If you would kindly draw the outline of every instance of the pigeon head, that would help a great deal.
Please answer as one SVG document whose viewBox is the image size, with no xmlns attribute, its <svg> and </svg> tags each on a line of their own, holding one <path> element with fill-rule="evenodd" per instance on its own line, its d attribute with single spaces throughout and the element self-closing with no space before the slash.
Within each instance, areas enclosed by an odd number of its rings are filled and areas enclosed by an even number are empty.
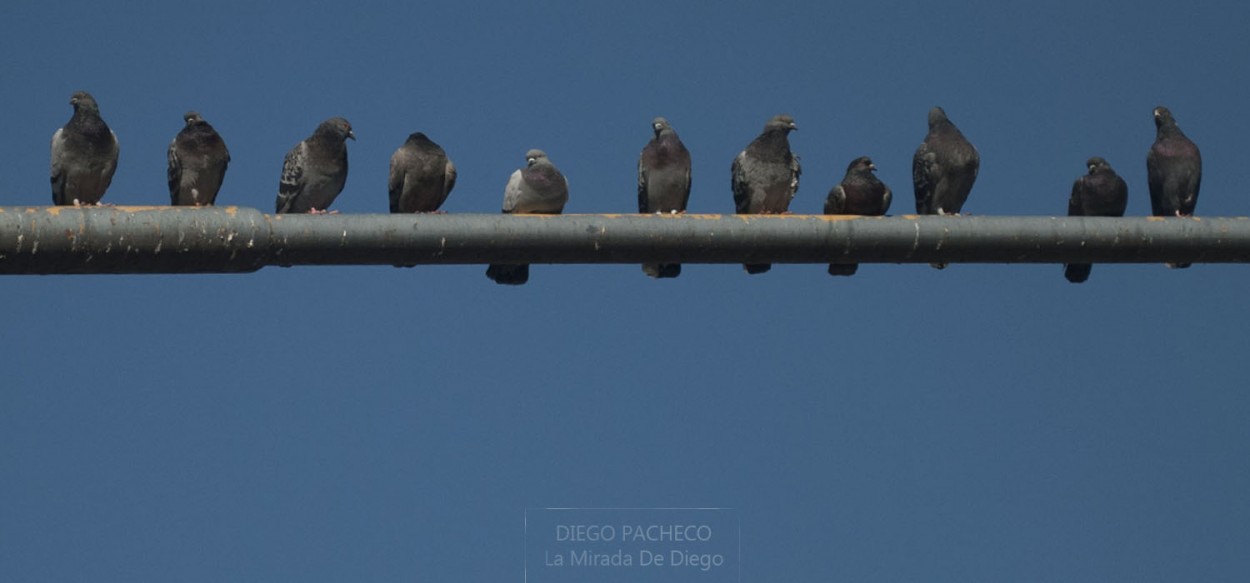
<svg viewBox="0 0 1250 583">
<path fill-rule="evenodd" d="M 74 107 L 75 111 L 81 110 L 99 113 L 99 109 L 98 105 L 94 98 L 88 93 L 84 91 L 77 91 L 72 95 L 69 103 Z"/>
<path fill-rule="evenodd" d="M 928 126 L 931 128 L 944 123 L 950 123 L 945 111 L 940 107 L 933 107 L 928 114 Z"/>
<path fill-rule="evenodd" d="M 1153 114 L 1156 126 L 1158 128 L 1175 125 L 1175 121 L 1169 109 L 1163 106 L 1159 106 L 1153 109 Z"/>
<path fill-rule="evenodd" d="M 1108 162 L 1101 157 L 1092 157 L 1087 160 L 1087 166 L 1090 174 L 1094 174 L 1096 171 L 1104 169 L 1110 170 L 1110 166 Z"/>
<path fill-rule="evenodd" d="M 189 111 L 184 114 L 184 121 L 187 127 L 197 125 L 205 124 L 207 123 L 197 111 Z"/>
<path fill-rule="evenodd" d="M 527 166 L 532 166 L 541 161 L 547 161 L 547 155 L 542 150 L 532 149 L 526 152 L 526 156 Z"/>
<path fill-rule="evenodd" d="M 847 169 L 848 173 L 857 171 L 866 172 L 872 172 L 876 170 L 876 165 L 872 162 L 871 157 L 863 156 L 855 159 L 850 163 Z"/>
<path fill-rule="evenodd" d="M 657 117 L 652 120 L 652 125 L 654 132 L 657 137 L 666 129 L 671 130 L 671 126 L 665 118 L 661 117 Z"/>
<path fill-rule="evenodd" d="M 341 117 L 335 117 L 322 122 L 317 129 L 315 133 L 332 135 L 342 142 L 348 138 L 356 140 L 351 124 L 345 119 Z"/>
<path fill-rule="evenodd" d="M 771 118 L 765 127 L 765 132 L 780 130 L 787 133 L 798 129 L 792 116 L 785 114 L 781 114 Z"/>
</svg>

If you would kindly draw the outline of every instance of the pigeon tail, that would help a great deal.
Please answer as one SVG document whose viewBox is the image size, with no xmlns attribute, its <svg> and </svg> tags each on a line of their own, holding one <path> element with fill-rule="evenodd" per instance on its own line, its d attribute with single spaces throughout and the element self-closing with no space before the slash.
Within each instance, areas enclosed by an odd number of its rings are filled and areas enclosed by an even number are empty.
<svg viewBox="0 0 1250 583">
<path fill-rule="evenodd" d="M 649 277 L 660 279 L 665 278 L 675 278 L 679 276 L 681 272 L 681 264 L 643 264 L 642 269 Z"/>
<path fill-rule="evenodd" d="M 857 272 L 858 264 L 830 264 L 828 270 L 829 275 L 834 276 L 849 276 L 853 275 Z"/>
<path fill-rule="evenodd" d="M 771 268 L 771 264 L 744 264 L 743 266 L 745 270 L 748 274 L 760 274 L 768 272 Z"/>
<path fill-rule="evenodd" d="M 529 273 L 529 264 L 516 265 L 496 264 L 491 264 L 488 268 L 486 275 L 498 284 L 505 285 L 520 285 L 524 284 L 528 281 Z"/>
<path fill-rule="evenodd" d="M 1183 269 L 1188 268 L 1193 264 L 1189 263 L 1166 263 L 1167 267 L 1173 269 Z"/>
<path fill-rule="evenodd" d="M 1072 283 L 1083 283 L 1089 278 L 1092 268 L 1092 264 L 1066 264 L 1064 274 L 1066 279 Z"/>
</svg>

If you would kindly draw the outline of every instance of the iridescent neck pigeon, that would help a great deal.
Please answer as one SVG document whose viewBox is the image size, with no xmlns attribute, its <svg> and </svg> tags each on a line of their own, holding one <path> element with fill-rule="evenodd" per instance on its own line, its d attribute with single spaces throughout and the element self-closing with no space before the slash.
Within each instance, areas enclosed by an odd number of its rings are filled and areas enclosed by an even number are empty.
<svg viewBox="0 0 1250 583">
<path fill-rule="evenodd" d="M 117 166 L 119 154 L 119 144 L 116 136 L 101 117 L 97 101 L 86 91 L 77 91 L 72 96 L 70 102 L 74 110 L 72 118 L 61 128 L 54 133 L 51 142 L 51 162 L 50 175 L 53 204 L 58 205 L 97 205 L 110 185 Z"/>
<path fill-rule="evenodd" d="M 335 117 L 322 122 L 310 137 L 297 144 L 286 155 L 275 205 L 277 213 L 305 213 L 324 214 L 343 188 L 348 174 L 348 159 L 345 141 L 349 138 L 355 140 L 351 125 L 345 118 Z"/>
<path fill-rule="evenodd" d="M 691 189 L 691 155 L 665 117 L 657 117 L 652 122 L 654 137 L 641 151 L 638 166 L 638 197 L 639 213 L 672 214 L 685 212 Z M 645 264 L 641 267 L 645 273 L 654 278 L 673 278 L 680 274 L 681 264 Z"/>
<path fill-rule="evenodd" d="M 543 151 L 532 148 L 526 154 L 526 166 L 513 172 L 506 186 L 502 212 L 508 214 L 560 214 L 568 199 L 568 182 Z M 528 282 L 529 264 L 493 264 L 488 267 L 487 276 L 498 284 L 511 285 L 520 285 Z"/>
<path fill-rule="evenodd" d="M 790 115 L 777 115 L 769 120 L 762 133 L 751 142 L 734 160 L 732 166 L 732 187 L 737 214 L 780 214 L 788 212 L 788 208 L 799 187 L 800 165 L 798 157 L 792 154 L 787 135 L 798 128 Z M 765 273 L 771 268 L 771 264 L 748 264 L 743 266 L 749 274 Z"/>
<path fill-rule="evenodd" d="M 168 151 L 168 182 L 171 204 L 177 206 L 209 206 L 214 205 L 231 157 L 224 142 L 211 125 L 198 112 L 190 111 L 184 115 L 184 126 L 171 142 Z"/>
</svg>

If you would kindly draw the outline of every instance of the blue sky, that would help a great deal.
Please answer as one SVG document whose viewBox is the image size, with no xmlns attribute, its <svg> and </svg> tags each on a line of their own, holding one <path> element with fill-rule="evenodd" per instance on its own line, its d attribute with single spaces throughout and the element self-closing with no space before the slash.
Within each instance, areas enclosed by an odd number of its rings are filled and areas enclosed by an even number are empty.
<svg viewBox="0 0 1250 583">
<path fill-rule="evenodd" d="M 1103 265 L 1081 286 L 1066 283 L 1057 265 L 864 265 L 853 279 L 831 279 L 819 265 L 782 265 L 752 278 L 733 265 L 688 265 L 676 281 L 649 281 L 636 266 L 538 266 L 520 289 L 493 285 L 481 266 L 268 268 L 251 275 L 7 277 L 0 281 L 5 346 L 0 361 L 0 579 L 10 581 L 522 580 L 526 511 L 548 507 L 732 507 L 741 529 L 741 580 L 1115 581 L 1244 580 L 1250 573 L 1250 395 L 1245 390 L 1246 270 L 1240 266 Z M 552 2 L 402 5 L 278 1 L 266 3 L 10 3 L 0 8 L 0 205 L 48 205 L 48 139 L 70 117 L 69 94 L 90 90 L 121 141 L 121 161 L 106 203 L 165 204 L 165 151 L 187 109 L 199 110 L 224 136 L 234 157 L 218 202 L 272 210 L 283 154 L 325 118 L 344 115 L 355 128 L 348 185 L 333 207 L 345 213 L 385 212 L 387 159 L 411 131 L 423 131 L 445 148 L 461 172 L 447 212 L 497 212 L 506 180 L 529 148 L 543 148 L 571 180 L 570 213 L 633 211 L 637 158 L 656 115 L 668 117 L 694 156 L 692 212 L 732 212 L 729 163 L 775 113 L 791 113 L 801 129 L 790 140 L 805 169 L 794 212 L 815 213 L 852 158 L 870 154 L 896 195 L 893 214 L 911 212 L 910 157 L 925 133 L 926 110 L 940 104 L 982 153 L 981 173 L 964 212 L 980 215 L 1059 215 L 1087 157 L 1104 156 L 1129 182 L 1129 215 L 1148 214 L 1144 159 L 1154 135 L 1150 109 L 1165 104 L 1203 152 L 1205 173 L 1198 215 L 1245 216 L 1243 137 L 1250 134 L 1249 8 L 1242 3 L 1064 2 L 1022 8 L 1004 3 Z M 635 571 L 600 570 L 582 580 L 660 580 Z"/>
</svg>

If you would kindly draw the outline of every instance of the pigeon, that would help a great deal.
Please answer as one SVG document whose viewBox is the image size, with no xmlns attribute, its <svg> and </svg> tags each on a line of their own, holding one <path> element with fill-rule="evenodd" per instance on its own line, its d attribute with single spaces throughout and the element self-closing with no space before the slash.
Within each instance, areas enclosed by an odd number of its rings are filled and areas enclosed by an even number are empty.
<svg viewBox="0 0 1250 583">
<path fill-rule="evenodd" d="M 933 107 L 928 114 L 928 133 L 914 154 L 913 163 L 913 179 L 917 213 L 923 215 L 958 215 L 967 199 L 975 181 L 979 170 L 979 155 L 976 149 L 947 117 L 942 107 Z M 946 263 L 932 263 L 933 267 L 940 269 L 945 267 Z"/>
<path fill-rule="evenodd" d="M 109 186 L 116 169 L 119 153 L 119 144 L 116 136 L 100 116 L 98 104 L 90 94 L 84 91 L 78 91 L 71 96 L 70 103 L 74 109 L 72 119 L 54 133 L 51 142 L 51 168 L 50 175 L 53 203 L 57 205 L 97 205 Z"/>
<path fill-rule="evenodd" d="M 1088 174 L 1080 177 L 1074 183 L 1068 205 L 1068 216 L 1094 216 L 1123 217 L 1127 203 L 1127 184 L 1112 168 L 1106 160 L 1100 157 L 1091 157 L 1087 162 Z M 1064 273 L 1067 280 L 1073 283 L 1081 283 L 1087 280 L 1092 268 L 1091 264 L 1074 264 L 1066 264 Z"/>
<path fill-rule="evenodd" d="M 732 165 L 732 186 L 737 214 L 779 214 L 788 212 L 788 208 L 799 187 L 800 165 L 798 157 L 791 153 L 788 138 L 788 133 L 798 128 L 790 115 L 777 115 L 768 121 L 762 133 L 751 142 L 735 159 Z M 771 264 L 748 264 L 743 266 L 748 274 L 759 274 L 769 271 Z"/>
<path fill-rule="evenodd" d="M 824 208 L 824 214 L 881 216 L 887 212 L 892 200 L 892 191 L 873 174 L 877 167 L 868 156 L 861 156 L 851 162 L 842 181 L 829 191 Z M 830 264 L 828 271 L 830 275 L 851 276 L 857 271 L 858 264 Z"/>
<path fill-rule="evenodd" d="M 1184 217 L 1191 216 L 1194 212 L 1201 182 L 1201 157 L 1198 147 L 1181 132 L 1169 109 L 1159 106 L 1153 111 L 1157 134 L 1147 158 L 1148 180 L 1153 216 Z M 1172 268 L 1188 268 L 1190 263 L 1168 264 Z"/>
<path fill-rule="evenodd" d="M 348 173 L 347 149 L 345 142 L 347 138 L 356 139 L 350 123 L 345 118 L 335 117 L 322 122 L 310 137 L 300 142 L 289 151 L 285 157 L 276 204 L 276 213 L 302 213 L 323 214 L 343 189 Z"/>
<path fill-rule="evenodd" d="M 213 206 L 231 158 L 226 145 L 214 128 L 195 111 L 189 111 L 184 116 L 185 127 L 171 141 L 168 151 L 168 180 L 171 202 L 173 206 Z"/>
<path fill-rule="evenodd" d="M 638 203 L 640 214 L 685 213 L 691 188 L 691 156 L 672 127 L 664 117 L 657 117 L 651 123 L 655 136 L 641 151 L 638 167 Z M 665 264 L 645 264 L 641 267 L 647 275 L 654 278 L 675 278 L 681 273 L 681 265 L 677 263 Z"/>
<path fill-rule="evenodd" d="M 508 214 L 560 214 L 568 199 L 568 182 L 543 151 L 531 148 L 526 154 L 527 167 L 516 170 L 511 176 L 505 188 L 502 212 Z M 498 284 L 519 285 L 527 283 L 530 265 L 491 264 L 488 268 L 486 275 Z"/>
<path fill-rule="evenodd" d="M 421 132 L 410 134 L 404 144 L 397 149 L 391 157 L 388 185 L 390 213 L 429 213 L 438 211 L 455 185 L 457 175 L 455 166 L 448 158 L 444 150 Z"/>
</svg>

